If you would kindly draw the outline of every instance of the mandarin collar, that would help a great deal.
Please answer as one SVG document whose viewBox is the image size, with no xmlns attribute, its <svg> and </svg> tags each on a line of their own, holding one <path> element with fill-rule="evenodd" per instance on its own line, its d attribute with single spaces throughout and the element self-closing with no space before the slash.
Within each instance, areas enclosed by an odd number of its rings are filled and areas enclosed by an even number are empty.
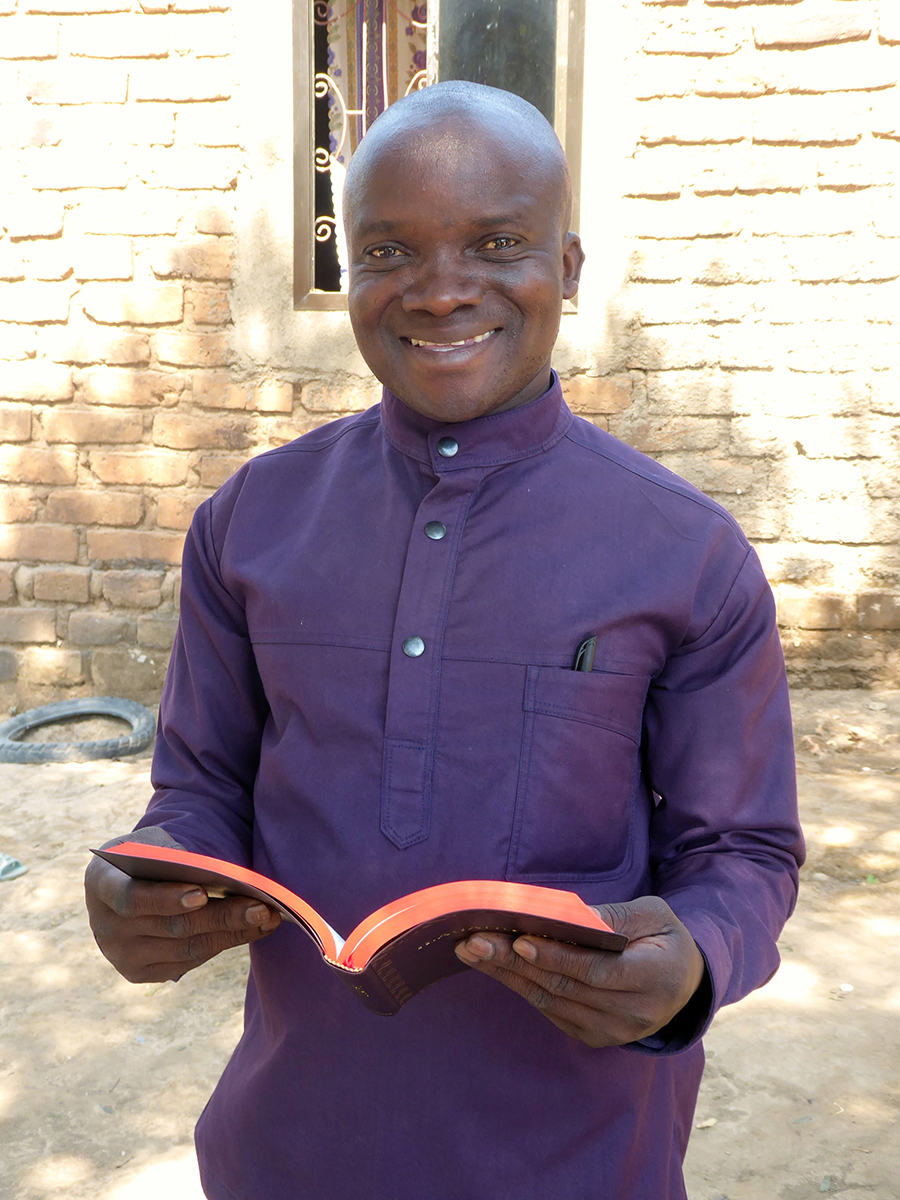
<svg viewBox="0 0 900 1200">
<path fill-rule="evenodd" d="M 564 400 L 558 375 L 552 371 L 551 387 L 541 396 L 525 405 L 462 422 L 446 423 L 437 421 L 416 412 L 384 387 L 380 415 L 386 438 L 399 452 L 431 467 L 438 474 L 456 470 L 491 467 L 513 462 L 536 455 L 550 448 L 564 436 L 574 418 Z"/>
</svg>

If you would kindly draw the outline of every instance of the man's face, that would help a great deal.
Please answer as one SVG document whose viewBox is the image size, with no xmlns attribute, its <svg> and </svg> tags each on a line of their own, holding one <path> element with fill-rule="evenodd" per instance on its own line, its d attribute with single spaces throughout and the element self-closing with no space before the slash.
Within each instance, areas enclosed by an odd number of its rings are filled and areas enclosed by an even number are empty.
<svg viewBox="0 0 900 1200">
<path fill-rule="evenodd" d="M 376 377 L 413 410 L 440 421 L 456 422 L 519 406 L 541 395 L 549 385 L 549 360 L 558 330 L 562 300 L 575 294 L 583 256 L 578 238 L 564 232 L 565 192 L 559 170 L 525 153 L 516 131 L 507 139 L 460 116 L 446 116 L 426 127 L 405 132 L 379 151 L 347 209 L 347 232 L 350 255 L 349 313 L 361 353 Z"/>
</svg>

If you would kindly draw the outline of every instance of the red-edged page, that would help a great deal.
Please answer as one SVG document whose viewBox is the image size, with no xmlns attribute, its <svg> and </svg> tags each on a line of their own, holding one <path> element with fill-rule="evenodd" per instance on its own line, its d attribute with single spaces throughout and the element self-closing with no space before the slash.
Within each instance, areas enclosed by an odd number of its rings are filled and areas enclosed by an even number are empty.
<svg viewBox="0 0 900 1200">
<path fill-rule="evenodd" d="M 455 955 L 456 944 L 474 932 L 485 931 L 542 936 L 596 949 L 619 952 L 629 943 L 626 936 L 614 932 L 593 909 L 572 892 L 519 883 L 492 880 L 454 881 L 411 893 L 377 910 L 358 925 L 345 942 L 310 905 L 290 890 L 256 872 L 225 861 L 179 849 L 125 842 L 95 853 L 134 878 L 195 883 L 218 892 L 247 895 L 271 905 L 313 937 L 330 966 L 350 985 L 367 1007 L 383 1015 L 395 1014 L 409 998 L 440 978 L 468 969 Z"/>
<path fill-rule="evenodd" d="M 572 892 L 513 882 L 490 880 L 448 882 L 412 893 L 378 910 L 358 925 L 345 942 L 339 961 L 349 969 L 362 970 L 379 950 L 407 931 L 440 918 L 453 917 L 460 919 L 469 912 L 490 912 L 525 919 L 532 918 L 566 928 L 570 935 L 565 939 L 601 949 L 622 949 L 627 943 L 627 938 L 614 932 L 593 909 Z"/>
<path fill-rule="evenodd" d="M 337 961 L 343 941 L 312 907 L 290 890 L 261 874 L 230 862 L 180 849 L 125 841 L 108 849 L 91 851 L 134 878 L 159 881 L 196 883 L 214 892 L 250 896 L 279 910 L 286 918 L 307 931 L 328 959 Z"/>
</svg>

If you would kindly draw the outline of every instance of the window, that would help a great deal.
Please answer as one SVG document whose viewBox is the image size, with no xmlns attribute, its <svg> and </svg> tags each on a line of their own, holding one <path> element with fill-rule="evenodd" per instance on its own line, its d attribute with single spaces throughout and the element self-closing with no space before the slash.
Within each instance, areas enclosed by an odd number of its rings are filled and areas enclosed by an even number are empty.
<svg viewBox="0 0 900 1200">
<path fill-rule="evenodd" d="M 354 150 L 370 124 L 385 107 L 411 91 L 440 79 L 465 79 L 505 88 L 527 98 L 552 121 L 570 159 L 577 206 L 580 157 L 584 0 L 462 0 L 434 0 L 417 5 L 400 0 L 293 0 L 294 50 L 294 308 L 344 308 L 347 270 L 340 219 L 341 180 Z"/>
</svg>

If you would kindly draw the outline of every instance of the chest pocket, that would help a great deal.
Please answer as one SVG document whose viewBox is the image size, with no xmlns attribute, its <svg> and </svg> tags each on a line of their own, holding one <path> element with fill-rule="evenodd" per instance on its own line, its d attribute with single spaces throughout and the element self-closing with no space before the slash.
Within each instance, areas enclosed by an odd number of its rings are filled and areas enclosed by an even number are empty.
<svg viewBox="0 0 900 1200">
<path fill-rule="evenodd" d="M 647 677 L 599 672 L 584 673 L 560 668 L 530 667 L 527 672 L 523 737 L 507 878 L 540 882 L 582 881 L 613 877 L 630 867 L 639 764 L 639 749 L 643 712 L 649 681 Z"/>
</svg>

